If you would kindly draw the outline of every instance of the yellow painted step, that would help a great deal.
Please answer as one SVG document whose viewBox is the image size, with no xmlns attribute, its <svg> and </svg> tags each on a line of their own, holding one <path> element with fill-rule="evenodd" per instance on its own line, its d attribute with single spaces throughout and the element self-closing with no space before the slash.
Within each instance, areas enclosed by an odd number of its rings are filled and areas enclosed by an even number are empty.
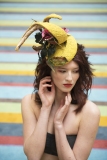
<svg viewBox="0 0 107 160">
<path fill-rule="evenodd" d="M 24 64 L 20 63 L 22 64 L 18 63 L 0 63 L 0 75 L 25 75 L 34 76 L 35 70 L 37 64 L 36 63 L 38 62 L 35 62 L 35 64 L 30 64 L 28 63 Z M 107 77 L 107 65 L 93 65 L 94 70 L 95 68 L 94 75 L 97 77 Z"/>
<path fill-rule="evenodd" d="M 0 112 L 3 113 L 21 113 L 21 102 L 0 102 Z M 107 106 L 102 106 L 104 105 L 100 106 L 102 105 L 98 105 L 98 107 L 100 111 L 102 117 L 107 117 Z"/>
<path fill-rule="evenodd" d="M 96 40 L 84 39 L 80 39 L 76 41 L 80 44 L 82 44 L 87 48 L 107 48 L 107 40 Z M 0 38 L 0 46 L 12 46 L 16 47 L 16 46 L 18 43 L 20 39 L 18 38 Z M 34 38 L 28 38 L 22 46 L 23 48 L 23 46 L 32 47 L 34 44 L 35 46 L 35 43 Z"/>
<path fill-rule="evenodd" d="M 29 13 L 34 13 L 32 12 L 37 13 L 46 13 L 44 12 L 48 13 L 52 13 L 50 12 L 55 13 L 107 13 L 107 9 L 103 8 L 104 9 L 100 8 L 102 9 L 98 8 L 94 8 L 96 9 L 92 8 L 93 9 L 87 8 L 82 8 L 78 9 L 80 8 L 76 9 L 76 8 L 71 9 L 67 8 L 69 9 L 65 8 L 41 8 L 43 9 L 37 8 L 15 8 L 7 7 L 9 8 L 3 7 L 0 9 L 0 12 L 9 12 L 7 13 L 11 12 L 26 13 L 24 12 Z"/>
<path fill-rule="evenodd" d="M 81 22 L 75 21 L 70 22 L 68 21 L 63 22 L 61 21 L 57 21 L 56 24 L 62 27 L 66 27 L 64 26 L 69 27 L 84 28 L 82 27 L 87 28 L 98 28 L 96 27 L 103 28 L 107 28 L 107 22 L 103 21 L 99 22 L 95 21 L 97 22 L 88 22 L 90 21 L 86 22 L 82 21 Z M 23 21 L 19 20 L 15 21 L 17 20 L 0 20 L 0 26 L 10 26 L 17 27 L 15 26 L 22 27 L 30 27 L 28 26 L 32 25 L 33 21 L 27 20 L 23 20 L 25 21 L 21 20 Z"/>
<path fill-rule="evenodd" d="M 19 113 L 0 113 L 0 122 L 3 123 L 22 123 L 22 115 Z M 100 120 L 99 126 L 107 127 L 107 116 L 103 116 L 105 117 L 101 117 Z"/>
</svg>

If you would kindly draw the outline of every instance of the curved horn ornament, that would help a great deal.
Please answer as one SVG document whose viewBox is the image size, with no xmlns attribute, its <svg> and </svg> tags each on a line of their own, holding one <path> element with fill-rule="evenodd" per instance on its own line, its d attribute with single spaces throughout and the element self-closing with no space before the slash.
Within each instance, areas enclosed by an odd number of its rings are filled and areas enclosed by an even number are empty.
<svg viewBox="0 0 107 160">
<path fill-rule="evenodd" d="M 43 22 L 50 22 L 48 21 L 52 18 L 56 18 L 60 20 L 62 20 L 62 17 L 56 14 L 51 14 L 49 15 L 45 18 L 44 18 Z"/>
<path fill-rule="evenodd" d="M 33 20 L 36 22 L 28 28 L 22 37 L 15 49 L 17 52 L 23 44 L 30 35 L 35 31 L 41 28 L 44 28 L 44 26 L 37 24 L 37 21 Z M 62 17 L 56 14 L 51 14 L 47 16 L 43 21 L 44 22 L 50 22 L 48 21 L 52 18 L 56 18 L 61 20 L 62 18 Z M 38 21 L 38 23 L 39 23 L 39 22 Z"/>
<path fill-rule="evenodd" d="M 42 28 L 40 26 L 36 24 L 37 25 L 33 24 L 25 33 L 22 37 L 15 49 L 17 52 L 23 44 L 30 35 L 35 31 L 40 28 Z"/>
</svg>

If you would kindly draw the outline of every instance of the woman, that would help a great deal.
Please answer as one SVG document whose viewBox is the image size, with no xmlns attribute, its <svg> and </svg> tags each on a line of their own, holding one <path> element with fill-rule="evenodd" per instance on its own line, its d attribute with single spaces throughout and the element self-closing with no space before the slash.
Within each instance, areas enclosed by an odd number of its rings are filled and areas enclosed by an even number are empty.
<svg viewBox="0 0 107 160">
<path fill-rule="evenodd" d="M 91 151 L 96 135 L 99 123 L 100 113 L 98 107 L 92 102 L 88 100 L 88 91 L 91 87 L 92 83 L 92 72 L 91 65 L 88 61 L 88 57 L 86 54 L 82 45 L 77 44 L 76 40 L 72 36 L 68 34 L 66 28 L 63 29 L 56 25 L 49 23 L 49 19 L 53 17 L 61 19 L 59 15 L 52 14 L 45 18 L 43 22 L 35 22 L 27 31 L 24 35 L 16 48 L 17 51 L 31 33 L 39 28 L 39 32 L 35 36 L 36 40 L 39 44 L 39 46 L 32 46 L 34 50 L 38 51 L 39 57 L 39 61 L 35 71 L 34 89 L 38 91 L 31 95 L 26 95 L 22 100 L 22 112 L 23 122 L 24 144 L 24 150 L 26 155 L 29 160 L 87 160 Z"/>
</svg>

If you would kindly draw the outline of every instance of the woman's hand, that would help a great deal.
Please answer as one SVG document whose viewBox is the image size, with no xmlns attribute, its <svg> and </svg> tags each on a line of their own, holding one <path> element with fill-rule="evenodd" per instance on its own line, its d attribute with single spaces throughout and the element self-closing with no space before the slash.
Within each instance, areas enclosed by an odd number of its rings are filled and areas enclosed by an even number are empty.
<svg viewBox="0 0 107 160">
<path fill-rule="evenodd" d="M 55 87 L 53 82 L 52 81 L 51 77 L 50 76 L 46 76 L 48 77 L 43 77 L 45 78 L 41 79 L 39 87 L 39 89 L 38 93 L 42 102 L 42 106 L 46 107 L 50 106 L 48 107 L 52 106 L 53 102 L 54 102 L 55 94 Z M 50 88 L 50 91 L 47 89 Z"/>
<path fill-rule="evenodd" d="M 54 122 L 55 125 L 62 125 L 64 119 L 69 109 L 71 101 L 71 97 L 70 93 L 67 93 L 66 97 L 65 95 L 65 100 L 62 100 L 59 108 L 55 115 Z"/>
</svg>

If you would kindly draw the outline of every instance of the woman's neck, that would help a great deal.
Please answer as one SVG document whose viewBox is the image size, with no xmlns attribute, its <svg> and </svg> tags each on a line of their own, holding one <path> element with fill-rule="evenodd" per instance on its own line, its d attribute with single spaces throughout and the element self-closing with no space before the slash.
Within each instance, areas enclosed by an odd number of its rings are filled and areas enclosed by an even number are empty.
<svg viewBox="0 0 107 160">
<path fill-rule="evenodd" d="M 68 94 L 65 92 L 63 92 L 58 89 L 56 89 L 55 97 L 54 106 L 58 108 L 59 108 L 62 100 L 66 101 L 65 100 L 65 96 Z"/>
</svg>

